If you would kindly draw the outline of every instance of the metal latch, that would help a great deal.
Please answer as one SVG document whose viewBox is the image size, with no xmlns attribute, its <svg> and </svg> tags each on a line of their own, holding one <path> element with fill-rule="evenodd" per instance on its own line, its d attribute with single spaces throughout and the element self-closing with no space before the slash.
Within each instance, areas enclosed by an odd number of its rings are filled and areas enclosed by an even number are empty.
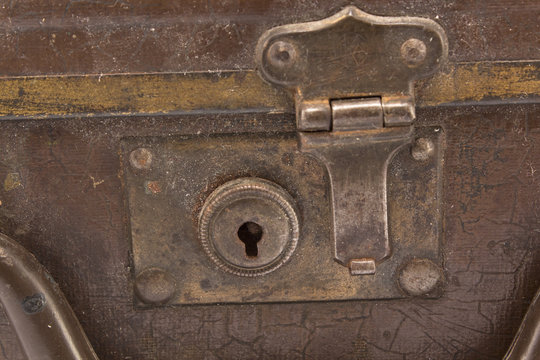
<svg viewBox="0 0 540 360">
<path fill-rule="evenodd" d="M 433 73 L 446 56 L 446 40 L 443 30 L 431 20 L 406 17 L 377 17 L 349 6 L 336 15 L 320 21 L 282 26 L 270 30 L 263 35 L 257 46 L 258 70 L 267 81 L 291 90 L 296 105 L 296 130 L 261 132 L 228 131 L 178 135 L 125 137 L 121 144 L 122 164 L 130 222 L 134 272 L 134 303 L 141 307 L 181 304 L 283 302 L 397 298 L 405 296 L 440 297 L 444 282 L 440 247 L 442 174 L 444 130 L 434 126 L 415 126 L 414 80 Z M 208 121 L 221 122 L 221 118 L 206 114 Z M 281 115 L 274 113 L 265 115 L 277 119 Z"/>
<path fill-rule="evenodd" d="M 276 27 L 263 34 L 258 43 L 256 57 L 261 75 L 269 82 L 291 89 L 295 97 L 297 125 L 301 151 L 312 155 L 324 163 L 329 174 L 331 189 L 335 259 L 341 264 L 348 267 L 352 275 L 375 274 L 376 265 L 389 257 L 392 251 L 388 235 L 388 226 L 386 182 L 388 164 L 399 148 L 413 141 L 415 112 L 413 80 L 431 75 L 447 57 L 447 41 L 443 28 L 429 19 L 406 17 L 381 17 L 368 14 L 350 6 L 333 16 L 320 21 Z"/>
<path fill-rule="evenodd" d="M 299 111 L 300 147 L 302 151 L 311 153 L 326 165 L 331 180 L 334 224 L 335 259 L 342 264 L 349 267 L 352 275 L 369 274 L 375 273 L 375 264 L 387 258 L 391 251 L 388 235 L 388 228 L 386 202 L 386 174 L 388 161 L 401 146 L 410 142 L 412 134 L 412 122 L 414 118 L 414 107 L 411 98 L 386 99 L 382 100 L 380 97 L 336 100 L 329 101 L 329 111 L 331 118 L 324 132 L 313 132 L 311 115 L 321 108 L 320 104 L 316 110 L 305 103 Z M 321 119 L 314 119 L 317 123 L 322 124 Z"/>
</svg>

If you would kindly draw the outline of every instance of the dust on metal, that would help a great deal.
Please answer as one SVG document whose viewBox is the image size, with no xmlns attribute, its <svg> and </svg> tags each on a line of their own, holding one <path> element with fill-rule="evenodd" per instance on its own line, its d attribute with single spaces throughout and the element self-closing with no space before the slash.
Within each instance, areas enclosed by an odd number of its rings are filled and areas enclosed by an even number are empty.
<svg viewBox="0 0 540 360">
<path fill-rule="evenodd" d="M 148 304 L 165 304 L 172 298 L 176 290 L 176 283 L 174 278 L 166 271 L 155 267 L 144 270 L 137 275 L 135 283 L 135 292 L 140 300 Z"/>
<path fill-rule="evenodd" d="M 177 280 L 177 290 L 167 304 L 198 304 L 319 301 L 396 298 L 405 296 L 395 280 L 402 263 L 415 256 L 422 256 L 438 264 L 440 253 L 439 244 L 440 226 L 442 139 L 443 131 L 436 132 L 433 128 L 415 127 L 414 138 L 429 137 L 435 144 L 435 154 L 425 162 L 414 161 L 410 153 L 410 146 L 401 147 L 390 161 L 387 178 L 389 240 L 400 250 L 392 254 L 390 260 L 377 264 L 377 272 L 366 276 L 351 276 L 350 270 L 334 261 L 332 217 L 328 175 L 322 164 L 310 156 L 299 151 L 296 135 L 292 133 L 250 134 L 199 136 L 130 137 L 122 140 L 123 170 L 129 215 L 135 275 L 149 268 L 158 266 Z M 219 269 L 203 249 L 199 233 L 199 217 L 204 204 L 215 190 L 231 181 L 247 177 L 265 179 L 282 188 L 293 200 L 299 223 L 298 243 L 292 255 L 282 266 L 262 276 L 240 276 Z M 248 246 L 252 239 L 257 246 L 257 256 L 264 256 L 262 244 L 268 231 L 260 219 L 251 218 L 250 205 L 246 204 L 247 213 L 241 213 L 237 222 L 227 230 L 244 262 L 249 262 L 254 250 Z M 154 155 L 154 164 L 148 172 L 142 172 L 132 167 L 128 157 L 132 150 L 141 147 L 149 149 Z M 142 183 L 149 177 L 163 185 L 161 196 L 148 196 Z M 368 261 L 352 270 L 373 272 L 373 263 Z M 423 186 L 411 186 L 411 179 L 421 179 Z M 440 296 L 436 293 L 427 296 Z"/>
<path fill-rule="evenodd" d="M 271 45 L 267 53 L 267 61 L 277 68 L 289 68 L 293 66 L 297 61 L 298 55 L 297 51 L 294 45 L 288 42 L 284 41 L 277 41 Z"/>
<path fill-rule="evenodd" d="M 408 66 L 413 67 L 418 66 L 423 63 L 426 58 L 427 52 L 427 48 L 424 42 L 416 38 L 412 38 L 405 41 L 402 45 L 400 49 L 402 58 Z"/>
<path fill-rule="evenodd" d="M 151 167 L 152 161 L 152 153 L 147 149 L 143 148 L 139 148 L 134 150 L 130 153 L 129 158 L 131 164 L 134 168 L 142 170 L 147 170 Z"/>
<path fill-rule="evenodd" d="M 371 15 L 360 10 L 353 6 L 349 6 L 334 15 L 322 20 L 305 23 L 284 25 L 268 30 L 260 37 L 256 49 L 256 59 L 261 76 L 271 83 L 284 86 L 294 91 L 297 96 L 296 102 L 326 98 L 339 99 L 343 98 L 389 94 L 398 95 L 409 94 L 409 84 L 414 80 L 432 75 L 447 58 L 448 50 L 448 43 L 444 30 L 435 22 L 429 19 L 413 17 L 388 17 Z M 403 63 L 400 56 L 402 44 L 411 38 L 415 39 L 414 43 L 418 46 L 418 41 L 424 42 L 426 48 L 422 63 L 413 68 Z M 284 48 L 284 43 L 294 44 L 296 56 L 295 66 L 284 68 L 278 62 L 268 61 L 275 58 L 273 54 Z"/>
<path fill-rule="evenodd" d="M 132 116 L 138 114 L 184 114 L 192 111 L 210 109 L 216 111 L 244 110 L 249 109 L 293 113 L 294 105 L 287 93 L 279 91 L 264 81 L 252 70 L 205 73 L 93 75 L 6 77 L 0 78 L 0 119 L 29 119 L 80 115 L 86 117 L 94 117 L 106 114 L 118 116 Z M 479 103 L 496 100 L 507 103 L 540 101 L 540 80 L 537 75 L 540 70 L 540 61 L 502 61 L 451 63 L 433 77 L 420 81 L 416 86 L 416 102 L 418 107 L 433 106 L 445 104 Z M 134 103 L 133 98 L 139 99 Z"/>
<path fill-rule="evenodd" d="M 426 160 L 433 155 L 434 149 L 434 145 L 432 141 L 428 138 L 420 138 L 415 141 L 413 146 L 411 150 L 411 154 L 415 160 L 422 161 Z"/>
<path fill-rule="evenodd" d="M 386 178 L 388 162 L 399 149 L 412 141 L 415 102 L 411 84 L 418 79 L 432 75 L 448 57 L 448 45 L 444 30 L 432 20 L 412 17 L 381 17 L 365 13 L 351 5 L 331 17 L 318 21 L 280 26 L 269 30 L 260 37 L 256 50 L 256 58 L 261 76 L 269 82 L 286 87 L 294 92 L 297 112 L 297 127 L 300 140 L 300 151 L 311 154 L 324 164 L 329 174 L 332 195 L 334 256 L 338 263 L 350 267 L 352 275 L 374 273 L 359 269 L 358 259 L 370 258 L 378 264 L 388 259 L 392 252 L 388 234 Z M 280 58 L 280 54 L 288 54 L 293 46 L 294 42 L 295 66 L 283 66 L 291 57 Z"/>
<path fill-rule="evenodd" d="M 402 269 L 399 275 L 399 283 L 402 289 L 408 294 L 414 296 L 424 295 L 434 290 L 441 283 L 443 276 L 442 269 L 431 261 L 427 259 L 413 259 Z"/>
<path fill-rule="evenodd" d="M 376 269 L 376 264 L 374 259 L 355 259 L 351 260 L 348 267 L 349 267 L 351 275 L 370 275 L 375 273 Z"/>
</svg>

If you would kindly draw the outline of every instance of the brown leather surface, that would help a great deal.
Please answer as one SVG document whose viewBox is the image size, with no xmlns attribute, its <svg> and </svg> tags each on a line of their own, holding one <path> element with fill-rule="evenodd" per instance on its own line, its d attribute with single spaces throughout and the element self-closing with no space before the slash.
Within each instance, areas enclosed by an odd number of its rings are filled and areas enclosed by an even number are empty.
<svg viewBox="0 0 540 360">
<path fill-rule="evenodd" d="M 300 358 L 317 359 L 340 358 L 393 359 L 498 359 L 505 352 L 539 283 L 537 274 L 540 269 L 538 219 L 540 192 L 538 181 L 540 134 L 540 105 L 455 107 L 419 111 L 419 123 L 442 124 L 447 134 L 444 193 L 445 231 L 445 265 L 448 281 L 445 293 L 439 300 L 399 300 L 322 303 L 170 307 L 151 310 L 134 310 L 129 258 L 130 245 L 126 227 L 126 214 L 119 175 L 118 140 L 121 136 L 137 134 L 195 133 L 203 128 L 209 132 L 222 132 L 227 117 L 223 115 L 211 124 L 202 118 L 182 118 L 78 119 L 47 121 L 6 122 L 2 124 L 0 178 L 11 172 L 20 173 L 21 185 L 9 191 L 1 190 L 0 227 L 32 251 L 58 281 L 79 318 L 98 354 L 102 359 L 249 358 Z M 265 117 L 255 126 L 251 120 L 255 115 L 234 116 L 239 130 L 253 131 L 276 128 L 292 130 L 292 118 Z M 0 339 L 4 359 L 21 359 L 14 337 L 3 318 Z"/>
<path fill-rule="evenodd" d="M 449 57 L 451 61 L 508 60 L 539 59 L 540 55 L 538 43 L 540 4 L 535 0 L 498 0 L 458 1 L 416 0 L 383 1 L 377 0 L 360 1 L 240 0 L 176 1 L 162 0 L 108 1 L 25 0 L 3 2 L 0 8 L 0 75 L 146 72 L 199 71 L 254 68 L 254 48 L 257 40 L 264 31 L 276 25 L 324 18 L 347 5 L 355 5 L 367 12 L 378 15 L 397 16 L 421 16 L 436 20 L 444 27 L 449 39 Z"/>
<path fill-rule="evenodd" d="M 290 359 L 500 359 L 505 352 L 540 282 L 540 105 L 507 105 L 494 103 L 488 106 L 418 109 L 418 123 L 443 125 L 446 135 L 444 174 L 444 259 L 448 283 L 443 297 L 437 300 L 405 299 L 401 300 L 316 303 L 174 307 L 142 310 L 133 308 L 130 245 L 118 154 L 121 136 L 211 133 L 238 131 L 294 131 L 294 119 L 289 116 L 255 114 L 170 117 L 147 117 L 6 121 L 0 122 L 0 230 L 19 241 L 41 261 L 60 285 L 101 359 Z M 304 1 L 175 1 L 49 1 L 30 0 L 6 2 L 0 10 L 0 75 L 178 71 L 253 68 L 253 49 L 258 36 L 273 25 L 325 17 L 349 2 Z M 448 33 L 452 61 L 540 59 L 538 41 L 540 5 L 536 0 L 510 1 L 443 2 L 427 0 L 351 2 L 374 14 L 427 16 L 440 22 Z M 0 315 L 0 359 L 24 359 L 16 339 L 4 315 Z M 19 173 L 20 186 L 5 188 L 4 179 L 11 173 Z"/>
</svg>

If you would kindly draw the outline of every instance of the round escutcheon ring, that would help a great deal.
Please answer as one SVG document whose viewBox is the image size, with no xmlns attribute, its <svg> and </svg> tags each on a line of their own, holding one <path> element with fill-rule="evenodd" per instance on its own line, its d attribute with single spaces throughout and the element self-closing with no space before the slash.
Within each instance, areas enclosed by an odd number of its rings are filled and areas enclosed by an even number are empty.
<svg viewBox="0 0 540 360">
<path fill-rule="evenodd" d="M 239 276 L 253 277 L 267 274 L 277 269 L 288 261 L 295 250 L 297 246 L 299 235 L 299 223 L 296 209 L 293 198 L 281 187 L 267 180 L 256 178 L 241 178 L 226 183 L 215 190 L 207 199 L 204 204 L 199 217 L 199 238 L 205 252 L 213 262 L 222 270 Z"/>
</svg>

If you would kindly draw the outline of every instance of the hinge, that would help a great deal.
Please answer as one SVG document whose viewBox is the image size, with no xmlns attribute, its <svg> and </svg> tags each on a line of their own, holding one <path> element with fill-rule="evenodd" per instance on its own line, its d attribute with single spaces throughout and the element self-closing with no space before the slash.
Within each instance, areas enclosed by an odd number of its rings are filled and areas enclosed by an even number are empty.
<svg viewBox="0 0 540 360">
<path fill-rule="evenodd" d="M 415 110 L 413 98 L 404 96 L 391 98 L 372 97 L 330 100 L 326 100 L 307 102 L 300 102 L 297 112 L 297 127 L 299 131 L 307 132 L 314 131 L 332 131 L 337 132 L 342 131 L 365 130 L 387 127 L 410 126 L 415 118 Z"/>
<path fill-rule="evenodd" d="M 443 29 L 436 23 L 428 19 L 409 17 L 381 17 L 367 14 L 350 5 L 330 18 L 308 23 L 285 25 L 268 30 L 259 40 L 256 58 L 262 77 L 271 83 L 291 89 L 295 95 L 297 129 L 301 151 L 311 154 L 325 165 L 330 179 L 332 206 L 335 259 L 341 264 L 348 267 L 352 275 L 374 274 L 378 264 L 388 258 L 392 252 L 388 234 L 386 175 L 389 161 L 400 148 L 411 143 L 414 137 L 415 107 L 413 85 L 414 80 L 433 74 L 447 57 L 447 40 Z"/>
</svg>

